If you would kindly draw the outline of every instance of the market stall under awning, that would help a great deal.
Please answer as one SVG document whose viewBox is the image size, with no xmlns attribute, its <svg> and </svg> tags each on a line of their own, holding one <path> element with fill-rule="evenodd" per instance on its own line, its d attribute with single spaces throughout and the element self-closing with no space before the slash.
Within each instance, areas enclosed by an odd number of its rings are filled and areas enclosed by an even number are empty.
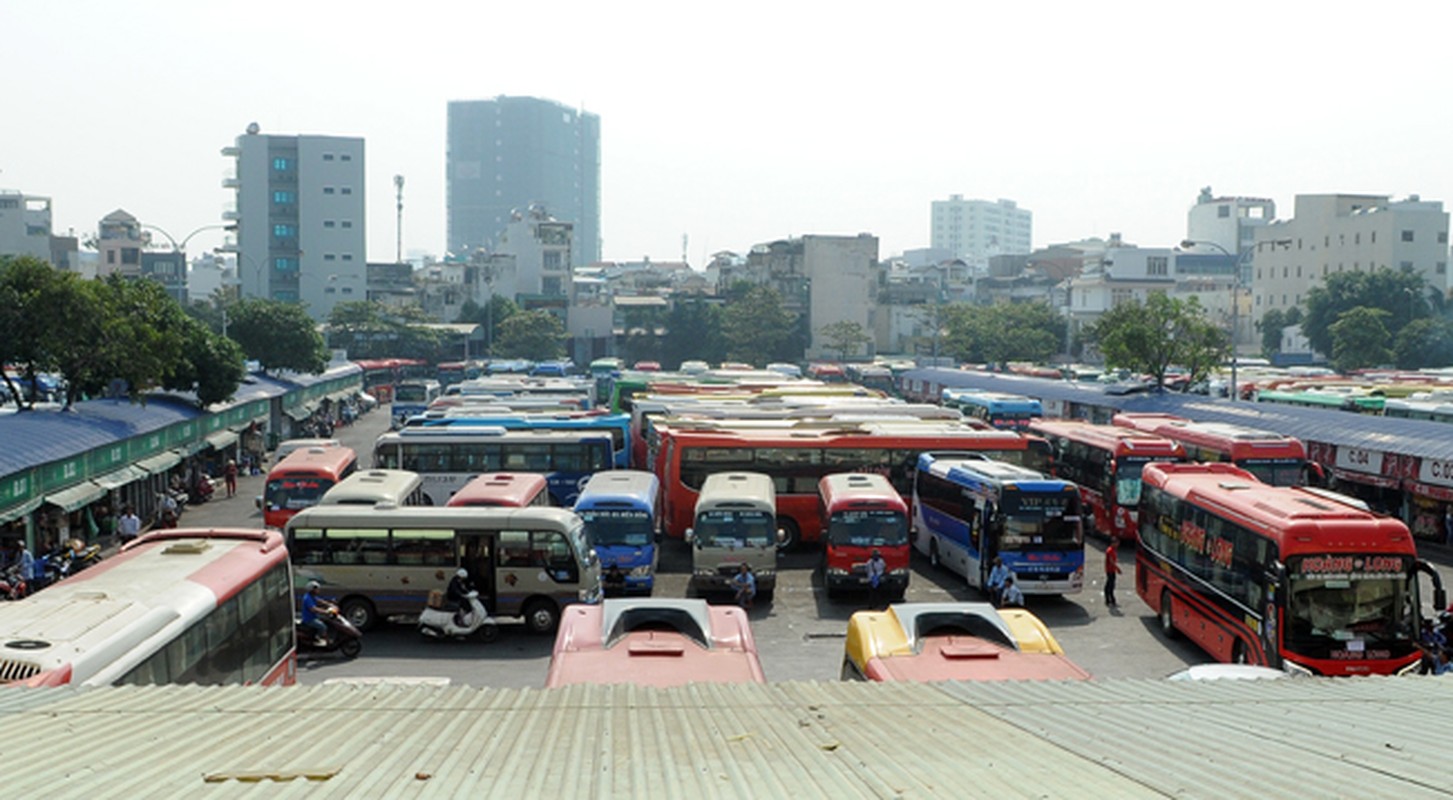
<svg viewBox="0 0 1453 800">
<path fill-rule="evenodd" d="M 108 490 L 104 487 L 89 481 L 56 492 L 48 494 L 43 498 L 45 502 L 58 507 L 65 512 L 70 512 L 80 508 L 104 497 Z"/>
<path fill-rule="evenodd" d="M 163 474 L 181 462 L 182 456 L 174 451 L 168 451 L 137 461 L 135 465 L 152 474 Z"/>
<path fill-rule="evenodd" d="M 145 470 L 133 465 L 128 465 L 120 469 L 92 479 L 94 483 L 109 491 L 114 490 L 141 479 L 145 478 L 149 475 Z"/>
<path fill-rule="evenodd" d="M 216 449 L 220 450 L 236 444 L 239 438 L 238 434 L 229 430 L 221 430 L 207 436 L 205 440 L 207 444 Z"/>
</svg>

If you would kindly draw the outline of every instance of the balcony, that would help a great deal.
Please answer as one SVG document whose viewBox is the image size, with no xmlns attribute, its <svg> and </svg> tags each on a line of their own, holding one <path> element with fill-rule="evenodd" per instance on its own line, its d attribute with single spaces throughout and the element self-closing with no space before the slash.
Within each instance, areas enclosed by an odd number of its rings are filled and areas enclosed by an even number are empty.
<svg viewBox="0 0 1453 800">
<path fill-rule="evenodd" d="M 236 146 L 227 146 L 222 148 L 221 149 L 220 154 L 225 157 L 236 157 L 240 156 L 241 152 L 240 148 Z"/>
<path fill-rule="evenodd" d="M 236 189 L 240 187 L 240 181 L 237 177 L 230 175 L 225 175 L 222 180 L 222 188 L 229 189 Z"/>
<path fill-rule="evenodd" d="M 226 221 L 240 221 L 240 212 L 235 209 L 229 209 L 224 210 L 221 215 L 222 219 Z"/>
</svg>

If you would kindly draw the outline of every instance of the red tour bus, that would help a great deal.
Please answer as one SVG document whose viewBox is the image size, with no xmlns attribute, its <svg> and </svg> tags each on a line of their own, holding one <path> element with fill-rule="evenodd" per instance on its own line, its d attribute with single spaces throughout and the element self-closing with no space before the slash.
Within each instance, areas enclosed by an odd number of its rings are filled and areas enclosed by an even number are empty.
<svg viewBox="0 0 1453 800">
<path fill-rule="evenodd" d="M 1078 484 L 1084 506 L 1093 512 L 1093 532 L 1121 540 L 1135 541 L 1138 529 L 1137 511 L 1141 492 L 1141 475 L 1145 465 L 1154 462 L 1178 463 L 1186 460 L 1185 448 L 1178 442 L 1131 428 L 1097 424 L 1076 420 L 1033 420 L 1029 426 L 1029 431 L 1043 437 L 1049 444 L 1054 458 L 1052 471 L 1055 476 Z"/>
<path fill-rule="evenodd" d="M 357 456 L 353 448 L 339 447 L 310 447 L 294 451 L 275 465 L 268 473 L 264 494 L 258 501 L 263 511 L 264 523 L 269 528 L 282 529 L 290 518 L 300 510 L 317 504 L 324 494 L 336 484 L 353 473 L 357 466 Z"/>
<path fill-rule="evenodd" d="M 1187 460 L 1211 463 L 1229 462 L 1252 473 L 1261 482 L 1276 486 L 1294 486 L 1320 482 L 1320 467 L 1308 463 L 1306 449 L 1298 439 L 1274 432 L 1225 423 L 1197 422 L 1172 415 L 1155 413 L 1119 413 L 1112 418 L 1113 424 L 1146 432 L 1177 441 L 1185 447 Z"/>
<path fill-rule="evenodd" d="M 242 684 L 292 685 L 296 678 L 293 583 L 287 551 L 281 533 L 254 529 L 167 529 L 150 532 L 123 547 L 122 552 L 49 588 L 18 601 L 0 604 L 0 641 L 33 645 L 8 649 L 0 664 L 0 685 L 56 686 L 70 684 L 86 686 L 189 684 L 209 685 Z"/>
<path fill-rule="evenodd" d="M 550 500 L 548 482 L 545 476 L 537 473 L 490 473 L 475 477 L 459 489 L 445 504 L 449 507 L 509 507 L 550 506 Z"/>
<path fill-rule="evenodd" d="M 698 683 L 765 683 L 746 610 L 733 606 L 713 606 L 701 599 L 642 598 L 638 599 L 608 598 L 596 605 L 572 604 L 564 609 L 545 684 L 547 688 L 579 684 L 627 684 L 662 687 Z"/>
<path fill-rule="evenodd" d="M 880 551 L 887 570 L 882 583 L 887 596 L 902 599 L 909 583 L 910 557 L 908 505 L 882 475 L 862 473 L 842 473 L 823 477 L 818 485 L 820 522 L 825 533 L 824 586 L 830 598 L 844 589 L 867 589 L 867 564 L 874 550 Z"/>
<path fill-rule="evenodd" d="M 1165 635 L 1184 634 L 1218 661 L 1278 667 L 1290 672 L 1319 675 L 1404 674 L 1419 668 L 1419 571 L 1431 576 L 1436 607 L 1442 608 L 1447 598 L 1435 570 L 1417 559 L 1414 542 L 1406 526 L 1397 519 L 1370 513 L 1350 498 L 1318 488 L 1267 486 L 1246 471 L 1228 464 L 1151 464 L 1145 468 L 1136 564 L 1136 591 L 1158 616 Z"/>
<path fill-rule="evenodd" d="M 779 527 L 785 532 L 784 548 L 822 539 L 822 526 L 818 511 L 818 483 L 825 475 L 848 471 L 883 474 L 901 495 L 910 494 L 919 455 L 925 452 L 976 452 L 1042 472 L 1048 470 L 1049 448 L 1042 439 L 1009 431 L 975 429 L 957 424 L 862 422 L 823 428 L 767 430 L 707 430 L 675 429 L 668 423 L 657 423 L 661 450 L 657 461 L 663 496 L 663 516 L 668 536 L 679 539 L 692 524 L 699 490 L 709 474 L 727 471 L 764 473 L 774 479 Z"/>
</svg>

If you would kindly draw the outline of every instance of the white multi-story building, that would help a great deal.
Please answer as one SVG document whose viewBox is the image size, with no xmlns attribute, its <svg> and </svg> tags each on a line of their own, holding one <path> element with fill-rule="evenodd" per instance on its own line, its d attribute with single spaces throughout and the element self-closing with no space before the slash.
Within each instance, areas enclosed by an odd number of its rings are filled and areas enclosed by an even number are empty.
<svg viewBox="0 0 1453 800">
<path fill-rule="evenodd" d="M 931 205 L 931 248 L 947 252 L 976 269 L 986 268 L 991 255 L 1026 254 L 1031 253 L 1032 212 L 1018 207 L 1014 201 L 1003 199 L 993 202 L 982 200 L 965 200 L 962 195 L 954 194 L 947 200 L 933 201 Z"/>
<path fill-rule="evenodd" d="M 13 256 L 28 255 L 43 260 L 50 260 L 52 256 L 51 198 L 26 195 L 16 192 L 0 192 L 0 254 Z"/>
<path fill-rule="evenodd" d="M 1275 203 L 1269 199 L 1237 196 L 1214 196 L 1209 186 L 1201 190 L 1196 203 L 1188 212 L 1187 225 L 1187 240 L 1198 243 L 1209 242 L 1219 246 L 1234 257 L 1240 258 L 1242 286 L 1250 284 L 1251 260 L 1248 251 L 1254 246 L 1256 230 L 1270 223 L 1275 217 Z M 1191 248 L 1196 252 L 1212 252 L 1216 249 L 1199 243 Z"/>
<path fill-rule="evenodd" d="M 236 208 L 223 214 L 239 226 L 235 243 L 243 297 L 261 297 L 304 303 L 314 318 L 325 318 L 337 303 L 366 299 L 365 157 L 363 138 L 313 135 L 282 136 L 260 134 L 255 123 L 222 154 L 235 159 L 235 174 L 224 180 L 224 186 L 237 190 Z"/>
<path fill-rule="evenodd" d="M 1233 260 L 1224 256 L 1190 253 L 1171 248 L 1132 248 L 1107 248 L 1096 264 L 1087 267 L 1084 273 L 1067 281 L 1068 299 L 1068 316 L 1072 329 L 1076 332 L 1093 323 L 1105 312 L 1124 302 L 1136 301 L 1144 303 L 1151 293 L 1159 292 L 1182 298 L 1196 297 L 1209 318 L 1226 327 L 1229 335 L 1233 327 L 1237 330 L 1236 340 L 1243 343 L 1249 339 L 1252 329 L 1246 313 L 1244 292 L 1240 299 L 1243 305 L 1239 311 L 1233 309 Z"/>
<path fill-rule="evenodd" d="M 1345 271 L 1410 270 L 1422 275 L 1428 285 L 1446 294 L 1450 286 L 1447 266 L 1449 218 L 1440 201 L 1424 201 L 1414 194 L 1405 200 L 1393 201 L 1386 195 L 1297 195 L 1294 218 L 1276 221 L 1256 230 L 1252 269 L 1252 313 L 1257 321 L 1269 310 L 1305 306 L 1307 293 L 1331 274 Z"/>
<path fill-rule="evenodd" d="M 543 206 L 535 205 L 523 211 L 515 211 L 499 238 L 496 253 L 514 257 L 514 270 L 510 276 L 501 276 L 495 283 L 495 293 L 505 295 L 524 304 L 536 297 L 566 299 L 571 295 L 573 231 L 573 223 L 555 220 Z"/>
</svg>

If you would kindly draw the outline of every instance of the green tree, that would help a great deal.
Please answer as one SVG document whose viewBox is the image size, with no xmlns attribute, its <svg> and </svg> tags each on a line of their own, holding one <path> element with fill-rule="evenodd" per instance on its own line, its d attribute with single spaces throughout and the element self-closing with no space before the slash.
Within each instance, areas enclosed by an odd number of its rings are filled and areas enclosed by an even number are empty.
<svg viewBox="0 0 1453 800">
<path fill-rule="evenodd" d="M 660 361 L 662 354 L 662 338 L 657 332 L 664 326 L 666 314 L 663 308 L 638 308 L 629 308 L 624 315 L 624 336 L 621 344 L 622 356 L 627 363 L 633 363 L 644 360 Z"/>
<path fill-rule="evenodd" d="M 1303 320 L 1302 309 L 1296 305 L 1286 309 L 1269 309 L 1257 324 L 1261 336 L 1262 352 L 1263 356 L 1269 358 L 1280 351 L 1282 331 L 1286 326 L 1299 324 Z"/>
<path fill-rule="evenodd" d="M 1143 303 L 1136 301 L 1121 303 L 1102 315 L 1098 321 L 1086 329 L 1086 338 L 1097 343 L 1109 366 L 1152 375 L 1157 386 L 1164 387 L 1166 374 L 1172 365 L 1179 365 L 1189 372 L 1188 385 L 1203 379 L 1210 367 L 1230 356 L 1229 339 L 1225 332 L 1208 321 L 1198 298 L 1172 298 L 1162 292 L 1154 292 Z"/>
<path fill-rule="evenodd" d="M 182 357 L 172 365 L 164 379 L 165 388 L 196 392 L 199 405 L 204 408 L 232 397 L 246 376 L 242 348 L 234 341 L 209 330 L 203 322 L 188 317 L 182 325 Z"/>
<path fill-rule="evenodd" d="M 52 367 L 48 362 L 52 341 L 47 335 L 47 330 L 60 302 L 77 282 L 73 273 L 59 273 L 47 263 L 29 256 L 0 256 L 0 364 L 18 367 L 22 375 L 33 379 L 36 373 Z M 16 398 L 17 406 L 23 410 L 31 407 L 8 372 L 0 370 L 10 396 Z"/>
<path fill-rule="evenodd" d="M 685 360 L 699 359 L 715 364 L 725 359 L 725 350 L 722 332 L 722 307 L 698 296 L 687 299 L 678 299 L 666 317 L 665 325 L 667 332 L 662 345 L 662 361 L 665 366 L 675 369 Z"/>
<path fill-rule="evenodd" d="M 558 317 L 546 310 L 521 311 L 510 317 L 501 328 L 501 334 L 494 347 L 495 352 L 501 356 L 539 361 L 557 358 L 564 352 L 563 343 L 566 337 L 566 332 Z"/>
<path fill-rule="evenodd" d="M 375 301 L 353 301 L 335 305 L 329 316 L 327 328 L 329 346 L 344 349 L 354 358 L 400 357 L 405 358 L 418 358 L 430 361 L 439 361 L 442 338 L 437 331 L 423 326 L 432 320 L 415 304 L 399 306 L 386 306 Z"/>
<path fill-rule="evenodd" d="M 838 352 L 840 360 L 846 360 L 851 356 L 855 356 L 867 345 L 873 341 L 860 323 L 850 320 L 842 320 L 820 327 L 817 332 L 823 338 L 823 345 L 826 349 Z"/>
<path fill-rule="evenodd" d="M 129 280 L 114 274 L 103 281 L 76 281 L 54 306 L 51 360 L 67 379 L 67 406 L 87 396 L 100 395 L 119 382 L 133 401 L 139 400 L 147 390 L 162 384 L 182 355 L 185 314 L 159 283 L 149 280 Z"/>
<path fill-rule="evenodd" d="M 1453 321 L 1445 318 L 1427 318 L 1413 321 L 1404 326 L 1396 337 L 1393 349 L 1395 365 L 1401 369 L 1421 369 L 1453 365 Z"/>
<path fill-rule="evenodd" d="M 750 286 L 728 301 L 722 313 L 722 327 L 727 359 L 760 365 L 773 361 L 800 361 L 800 350 L 793 354 L 799 318 L 783 308 L 780 294 L 769 287 Z"/>
<path fill-rule="evenodd" d="M 304 373 L 320 374 L 326 367 L 329 357 L 328 348 L 303 306 L 269 299 L 246 299 L 234 305 L 227 332 L 240 346 L 248 358 L 258 361 L 264 372 L 276 369 L 286 369 Z"/>
<path fill-rule="evenodd" d="M 499 339 L 502 324 L 521 310 L 511 298 L 503 295 L 495 294 L 483 305 L 467 299 L 461 306 L 456 322 L 485 326 L 487 343 L 491 345 Z"/>
<path fill-rule="evenodd" d="M 1369 272 L 1340 272 L 1329 275 L 1322 285 L 1312 287 L 1307 296 L 1305 317 L 1302 321 L 1302 330 L 1315 350 L 1326 355 L 1334 352 L 1334 344 L 1331 329 L 1343 314 L 1358 307 L 1383 310 L 1388 314 L 1383 325 L 1395 337 L 1406 323 L 1429 316 L 1429 306 L 1425 296 L 1424 277 L 1408 269 L 1395 271 L 1383 268 Z"/>
<path fill-rule="evenodd" d="M 1026 303 L 1001 303 L 990 306 L 955 304 L 944 307 L 940 315 L 947 332 L 943 348 L 958 360 L 971 362 L 1001 364 L 1008 361 L 1047 361 L 1061 349 L 1066 323 L 1062 315 L 1056 313 L 1044 302 Z"/>
<path fill-rule="evenodd" d="M 1359 306 L 1341 313 L 1329 330 L 1332 340 L 1332 366 L 1339 371 L 1343 372 L 1386 364 L 1392 360 L 1393 354 L 1388 344 L 1393 340 L 1385 322 L 1393 315 L 1382 309 Z"/>
</svg>

